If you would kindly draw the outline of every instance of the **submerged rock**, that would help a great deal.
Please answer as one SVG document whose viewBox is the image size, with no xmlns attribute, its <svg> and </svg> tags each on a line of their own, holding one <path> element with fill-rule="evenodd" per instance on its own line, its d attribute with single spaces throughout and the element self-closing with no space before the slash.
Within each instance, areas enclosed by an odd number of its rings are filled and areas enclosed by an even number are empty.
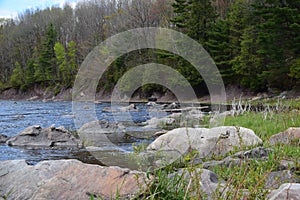
<svg viewBox="0 0 300 200">
<path fill-rule="evenodd" d="M 81 141 L 73 136 L 73 134 L 62 126 L 57 128 L 52 126 L 44 129 L 42 127 L 38 126 L 30 126 L 15 136 L 6 141 L 7 144 L 11 146 L 27 147 L 40 148 L 55 148 L 62 147 L 81 148 L 82 146 Z"/>
<path fill-rule="evenodd" d="M 93 195 L 95 199 L 99 198 L 104 199 L 115 199 L 118 194 L 122 198 L 129 198 L 145 191 L 146 186 L 146 182 L 151 180 L 146 178 L 146 174 L 138 171 L 132 171 L 118 167 L 106 167 L 95 165 L 85 164 L 77 160 L 61 160 L 43 161 L 34 166 L 28 166 L 24 160 L 15 160 L 11 161 L 0 161 L 0 194 L 7 199 L 89 199 Z"/>
</svg>

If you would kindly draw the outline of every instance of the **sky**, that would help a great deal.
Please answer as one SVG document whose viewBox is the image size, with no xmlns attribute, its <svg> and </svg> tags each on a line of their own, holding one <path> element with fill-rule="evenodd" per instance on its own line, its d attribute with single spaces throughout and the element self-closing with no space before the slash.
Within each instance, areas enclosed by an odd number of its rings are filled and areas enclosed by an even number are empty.
<svg viewBox="0 0 300 200">
<path fill-rule="evenodd" d="M 75 7 L 76 3 L 80 0 L 0 0 L 0 18 L 12 18 L 16 17 L 18 13 L 21 13 L 28 9 L 44 8 L 52 6 L 52 5 L 56 5 L 62 7 L 68 1 L 71 5 Z"/>
</svg>

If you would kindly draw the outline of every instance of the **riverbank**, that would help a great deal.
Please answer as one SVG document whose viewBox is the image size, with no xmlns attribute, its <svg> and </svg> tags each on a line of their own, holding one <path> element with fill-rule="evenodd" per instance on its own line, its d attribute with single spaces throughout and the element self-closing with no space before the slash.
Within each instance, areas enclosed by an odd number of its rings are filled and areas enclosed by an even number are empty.
<svg viewBox="0 0 300 200">
<path fill-rule="evenodd" d="M 66 89 L 59 91 L 55 91 L 54 89 L 41 87 L 41 86 L 36 85 L 26 91 L 17 90 L 19 89 L 10 88 L 0 91 L 0 99 L 5 100 L 29 100 L 52 101 L 72 101 L 72 88 Z M 236 86 L 227 86 L 226 89 L 226 98 L 227 102 L 240 101 L 249 101 L 257 102 L 261 100 L 267 100 L 266 103 L 268 103 L 268 100 L 276 99 L 300 99 L 300 91 L 296 90 L 287 91 L 281 92 L 268 92 L 256 93 L 248 90 L 244 90 Z M 177 101 L 176 97 L 170 92 L 166 92 L 165 94 L 155 93 L 152 96 L 156 98 L 157 102 L 164 103 L 171 103 Z M 111 103 L 111 93 L 101 90 L 95 94 L 95 102 L 104 102 Z M 142 98 L 140 94 L 136 94 L 130 98 L 130 103 L 141 103 L 148 102 L 148 98 L 143 97 Z M 210 103 L 210 97 L 208 94 L 198 97 L 197 101 L 201 103 Z"/>
</svg>

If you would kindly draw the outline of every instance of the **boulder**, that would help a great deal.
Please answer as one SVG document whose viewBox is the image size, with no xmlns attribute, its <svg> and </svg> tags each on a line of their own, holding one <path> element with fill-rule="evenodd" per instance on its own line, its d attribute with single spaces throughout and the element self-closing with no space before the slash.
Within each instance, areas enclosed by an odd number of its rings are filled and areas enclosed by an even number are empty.
<svg viewBox="0 0 300 200">
<path fill-rule="evenodd" d="M 30 126 L 15 136 L 6 141 L 7 144 L 11 146 L 27 147 L 38 148 L 58 148 L 62 147 L 75 148 L 81 148 L 82 146 L 81 141 L 73 136 L 73 134 L 62 126 L 57 128 L 52 126 L 44 129 L 42 127 L 38 126 Z"/>
<path fill-rule="evenodd" d="M 296 200 L 300 199 L 300 184 L 298 183 L 287 183 L 283 184 L 276 190 L 270 191 L 272 192 L 268 195 L 267 199 L 272 200 Z"/>
<path fill-rule="evenodd" d="M 123 141 L 125 133 L 125 127 L 120 123 L 114 122 L 110 122 L 103 120 L 97 120 L 99 121 L 94 121 L 84 124 L 78 131 L 78 133 L 85 146 L 93 146 L 98 147 L 111 146 L 113 141 L 114 144 L 115 143 L 122 141 Z"/>
<path fill-rule="evenodd" d="M 290 128 L 285 131 L 274 135 L 269 138 L 269 142 L 273 145 L 277 143 L 286 144 L 295 144 L 300 145 L 300 128 Z"/>
<path fill-rule="evenodd" d="M 150 153 L 164 153 L 168 158 L 172 154 L 174 154 L 170 157 L 180 157 L 183 155 L 185 155 L 192 150 L 197 150 L 199 158 L 206 158 L 210 157 L 214 155 L 224 155 L 235 149 L 244 148 L 255 145 L 261 144 L 262 140 L 251 130 L 246 128 L 241 127 L 229 126 L 222 126 L 209 129 L 205 128 L 180 128 L 172 130 L 163 135 L 159 137 L 148 146 L 146 150 Z"/>
<path fill-rule="evenodd" d="M 146 178 L 145 173 L 123 169 L 119 167 L 106 167 L 95 165 L 85 164 L 77 160 L 55 160 L 41 162 L 34 166 L 28 166 L 24 160 L 15 160 L 11 161 L 0 161 L 0 195 L 6 199 L 91 199 L 91 196 L 102 199 L 115 199 L 118 194 L 122 198 L 128 198 L 139 194 L 145 190 L 146 182 L 151 180 Z"/>
<path fill-rule="evenodd" d="M 155 118 L 150 118 L 152 119 L 145 121 L 147 122 L 143 122 L 144 128 L 146 129 L 150 129 L 165 128 L 169 126 L 175 125 L 175 120 L 174 118 L 166 117 L 162 118 L 158 118 L 154 117 Z"/>
<path fill-rule="evenodd" d="M 0 143 L 4 143 L 9 139 L 8 136 L 1 134 L 0 135 Z"/>
<path fill-rule="evenodd" d="M 265 187 L 269 189 L 272 188 L 278 188 L 281 184 L 286 183 L 299 183 L 299 179 L 289 170 L 284 170 L 282 171 L 277 171 L 271 172 L 268 176 L 266 180 L 266 184 Z"/>
</svg>

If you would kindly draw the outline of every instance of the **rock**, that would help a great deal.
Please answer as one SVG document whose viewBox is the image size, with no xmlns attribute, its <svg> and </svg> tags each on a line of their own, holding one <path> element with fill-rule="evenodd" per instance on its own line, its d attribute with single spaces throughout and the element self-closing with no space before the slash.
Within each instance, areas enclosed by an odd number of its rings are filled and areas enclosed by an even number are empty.
<svg viewBox="0 0 300 200">
<path fill-rule="evenodd" d="M 293 144 L 297 143 L 297 145 L 300 145 L 300 128 L 290 128 L 285 131 L 274 135 L 269 138 L 269 142 L 273 145 L 277 143 L 286 144 Z"/>
<path fill-rule="evenodd" d="M 150 106 L 157 106 L 158 104 L 153 101 L 150 101 L 145 105 Z"/>
<path fill-rule="evenodd" d="M 209 169 L 216 166 L 223 166 L 221 167 L 225 166 L 229 168 L 232 167 L 236 166 L 241 164 L 242 160 L 235 158 L 230 157 L 226 157 L 226 158 L 220 161 L 208 161 L 203 163 L 203 168 L 208 169 Z"/>
<path fill-rule="evenodd" d="M 300 198 L 300 184 L 296 183 L 287 183 L 283 184 L 276 190 L 271 191 L 271 192 L 267 197 L 267 199 L 272 200 L 299 200 Z"/>
<path fill-rule="evenodd" d="M 182 185 L 182 187 L 189 187 L 188 191 L 192 191 L 194 192 L 189 195 L 196 197 L 198 199 L 215 199 L 219 195 L 219 191 L 220 191 L 224 188 L 225 184 L 225 182 L 219 180 L 218 175 L 211 171 L 204 169 L 197 168 L 191 172 L 189 170 L 185 169 L 181 169 L 177 172 L 173 173 L 169 175 L 169 179 L 174 177 L 176 176 L 181 177 L 182 175 L 182 179 L 187 183 Z M 201 197 L 197 196 L 195 196 L 201 193 Z M 195 192 L 200 189 L 199 193 Z"/>
<path fill-rule="evenodd" d="M 179 109 L 180 107 L 180 105 L 174 102 L 170 104 L 166 104 L 163 109 L 166 110 Z"/>
<path fill-rule="evenodd" d="M 4 143 L 9 139 L 8 136 L 1 134 L 0 135 L 0 143 Z"/>
<path fill-rule="evenodd" d="M 259 147 L 246 151 L 241 151 L 225 158 L 223 160 L 215 161 L 216 160 L 208 161 L 203 163 L 203 168 L 208 169 L 209 169 L 215 166 L 230 167 L 232 167 L 240 165 L 241 163 L 246 161 L 250 159 L 261 160 L 267 160 L 269 153 L 273 151 L 272 149 L 268 148 L 260 147 Z M 199 163 L 196 162 L 200 159 L 197 157 L 196 156 L 195 161 L 193 160 L 192 159 L 191 163 L 196 164 L 202 164 L 201 162 Z"/>
<path fill-rule="evenodd" d="M 156 137 L 158 137 L 168 132 L 167 130 L 160 130 L 162 131 L 155 132 L 153 136 Z"/>
<path fill-rule="evenodd" d="M 31 126 L 22 131 L 22 132 L 6 141 L 7 144 L 11 146 L 27 147 L 40 148 L 49 148 L 62 147 L 81 148 L 82 146 L 81 141 L 73 136 L 72 133 L 67 130 L 63 127 L 53 127 L 53 126 L 43 129 L 39 126 Z"/>
<path fill-rule="evenodd" d="M 279 164 L 278 170 L 285 170 L 289 169 L 294 170 L 296 166 L 295 162 L 287 160 L 281 160 Z M 298 162 L 300 162 L 299 160 Z"/>
<path fill-rule="evenodd" d="M 260 159 L 265 157 L 269 157 L 268 156 L 272 151 L 273 153 L 273 149 L 270 148 L 259 147 L 246 151 L 241 151 L 231 156 L 233 157 L 237 157 L 242 159 L 247 158 L 247 159 L 251 158 Z"/>
<path fill-rule="evenodd" d="M 40 98 L 38 96 L 34 96 L 25 100 L 30 101 L 38 100 Z"/>
<path fill-rule="evenodd" d="M 118 108 L 106 107 L 102 109 L 102 112 L 126 112 L 130 111 L 131 112 L 139 111 L 139 109 L 134 105 L 136 104 L 131 104 L 128 106 Z"/>
<path fill-rule="evenodd" d="M 283 170 L 285 171 L 280 171 L 272 172 L 267 176 L 265 187 L 268 189 L 274 188 L 278 188 L 281 184 L 286 183 L 297 183 L 299 182 L 299 178 L 298 180 L 295 175 L 294 176 L 290 170 Z"/>
<path fill-rule="evenodd" d="M 192 150 L 197 150 L 199 159 L 210 157 L 214 155 L 224 155 L 229 152 L 234 150 L 236 148 L 243 148 L 255 145 L 261 144 L 262 140 L 251 130 L 246 128 L 241 127 L 227 126 L 222 126 L 209 129 L 203 128 L 180 128 L 172 130 L 163 135 L 159 137 L 154 141 L 147 147 L 147 151 L 152 153 L 159 152 L 166 152 L 166 154 L 174 153 L 174 156 L 180 157 L 186 154 Z"/>
<path fill-rule="evenodd" d="M 34 166 L 28 166 L 24 160 L 15 160 L 11 161 L 4 161 L 0 162 L 0 188 L 1 196 L 10 199 L 90 199 L 91 194 L 96 198 L 115 199 L 118 191 L 120 197 L 124 198 L 139 194 L 145 190 L 146 182 L 144 181 L 151 181 L 146 178 L 145 173 L 124 169 L 117 167 L 106 167 L 95 165 L 85 164 L 77 160 L 67 160 L 43 161 Z"/>
<path fill-rule="evenodd" d="M 111 146 L 112 142 L 116 143 L 123 140 L 125 133 L 125 128 L 122 124 L 118 123 L 110 122 L 102 120 L 98 120 L 100 121 L 94 121 L 84 124 L 78 131 L 78 133 L 85 146 L 93 146 L 97 147 L 106 146 Z"/>
<path fill-rule="evenodd" d="M 143 124 L 147 126 L 144 126 L 145 129 L 149 129 L 164 128 L 168 126 L 173 126 L 171 125 L 175 124 L 175 120 L 174 118 L 166 117 L 162 118 L 158 118 L 154 117 L 155 118 L 152 118 L 143 123 Z"/>
<path fill-rule="evenodd" d="M 131 105 L 119 108 L 120 113 L 121 112 L 134 111 L 139 111 L 139 109 L 134 105 L 136 104 L 129 104 Z"/>
</svg>

